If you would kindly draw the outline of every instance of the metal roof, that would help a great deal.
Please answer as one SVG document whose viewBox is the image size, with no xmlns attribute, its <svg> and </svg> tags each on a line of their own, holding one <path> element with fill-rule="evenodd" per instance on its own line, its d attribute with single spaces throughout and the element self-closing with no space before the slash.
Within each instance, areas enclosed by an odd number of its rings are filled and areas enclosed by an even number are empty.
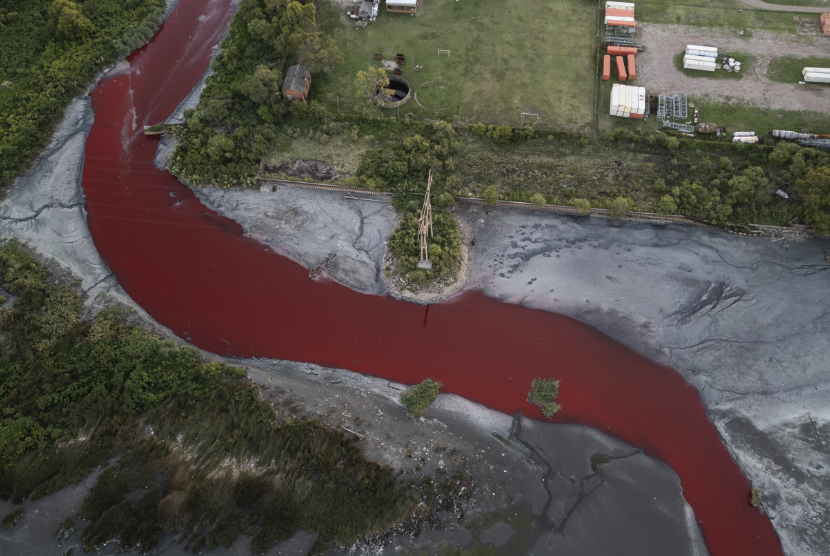
<svg viewBox="0 0 830 556">
<path fill-rule="evenodd" d="M 410 6 L 415 7 L 417 4 L 417 0 L 387 0 L 387 5 L 393 5 Z"/>
<path fill-rule="evenodd" d="M 297 64 L 289 68 L 286 74 L 282 89 L 285 90 L 304 91 L 306 86 L 306 80 L 310 73 L 308 69 L 303 65 Z"/>
</svg>

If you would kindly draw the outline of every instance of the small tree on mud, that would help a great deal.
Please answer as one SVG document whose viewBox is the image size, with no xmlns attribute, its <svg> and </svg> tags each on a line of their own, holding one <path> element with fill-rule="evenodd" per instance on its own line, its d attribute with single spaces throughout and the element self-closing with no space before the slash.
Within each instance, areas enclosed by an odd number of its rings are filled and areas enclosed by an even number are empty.
<svg viewBox="0 0 830 556">
<path fill-rule="evenodd" d="M 400 395 L 401 402 L 405 405 L 411 417 L 417 419 L 423 416 L 436 398 L 441 387 L 442 383 L 438 381 L 433 381 L 428 378 L 421 383 L 409 389 Z"/>
<path fill-rule="evenodd" d="M 535 378 L 532 382 L 527 401 L 540 407 L 543 413 L 546 417 L 550 418 L 562 408 L 555 400 L 558 398 L 559 390 L 559 380 Z"/>
</svg>

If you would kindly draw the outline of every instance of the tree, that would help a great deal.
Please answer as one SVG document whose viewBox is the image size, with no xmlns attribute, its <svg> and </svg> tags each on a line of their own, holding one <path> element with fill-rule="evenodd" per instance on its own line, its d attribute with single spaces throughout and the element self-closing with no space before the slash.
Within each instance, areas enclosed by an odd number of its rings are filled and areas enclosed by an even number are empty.
<svg viewBox="0 0 830 556">
<path fill-rule="evenodd" d="M 806 203 L 804 215 L 806 222 L 814 228 L 817 234 L 825 234 L 830 233 L 830 167 L 825 166 L 809 170 L 804 178 L 796 181 L 795 188 L 799 195 L 805 199 Z"/>
<path fill-rule="evenodd" d="M 677 209 L 677 203 L 674 197 L 670 195 L 666 195 L 661 197 L 657 204 L 656 213 L 661 215 L 672 214 L 676 213 Z"/>
<path fill-rule="evenodd" d="M 490 185 L 485 189 L 484 194 L 484 200 L 486 205 L 491 206 L 496 205 L 498 198 L 497 192 L 494 186 Z"/>
<path fill-rule="evenodd" d="M 511 127 L 507 126 L 498 126 L 493 130 L 492 137 L 493 141 L 498 145 L 505 146 L 509 145 L 512 141 L 513 137 L 513 131 Z"/>
<path fill-rule="evenodd" d="M 588 214 L 590 207 L 590 202 L 585 199 L 574 199 L 573 202 L 574 207 L 577 208 L 578 213 L 583 214 Z"/>
<path fill-rule="evenodd" d="M 316 17 L 314 3 L 304 5 L 299 2 L 293 1 L 287 5 L 278 22 L 279 34 L 276 41 L 283 49 L 288 45 L 294 52 L 298 52 L 301 45 L 309 40 L 316 27 Z"/>
<path fill-rule="evenodd" d="M 378 95 L 387 96 L 393 94 L 389 87 L 389 79 L 384 69 L 370 67 L 365 71 L 359 71 L 354 83 L 360 95 L 373 102 L 377 102 Z"/>
<path fill-rule="evenodd" d="M 618 218 L 624 218 L 633 207 L 633 203 L 631 200 L 624 197 L 617 197 L 612 203 L 610 208 L 611 216 Z"/>
<path fill-rule="evenodd" d="M 299 55 L 305 65 L 311 73 L 324 73 L 345 62 L 342 54 L 336 46 L 332 37 L 317 33 L 309 36 L 305 42 L 303 42 L 299 48 Z"/>
<path fill-rule="evenodd" d="M 264 65 L 258 65 L 253 75 L 248 75 L 239 87 L 239 92 L 251 99 L 256 105 L 262 105 L 275 96 L 279 95 L 281 88 L 281 76 L 279 70 L 272 70 Z"/>
<path fill-rule="evenodd" d="M 532 204 L 538 205 L 540 206 L 545 204 L 546 200 L 544 196 L 540 193 L 537 192 L 532 195 L 530 200 Z"/>
<path fill-rule="evenodd" d="M 219 162 L 224 157 L 230 158 L 232 152 L 234 148 L 234 143 L 232 139 L 224 135 L 219 134 L 211 137 L 208 141 L 208 145 L 207 150 L 209 155 L 214 162 Z"/>
<path fill-rule="evenodd" d="M 76 4 L 69 0 L 54 0 L 49 9 L 49 18 L 48 29 L 59 40 L 82 40 L 90 36 L 95 30 L 94 25 L 81 12 Z"/>
</svg>

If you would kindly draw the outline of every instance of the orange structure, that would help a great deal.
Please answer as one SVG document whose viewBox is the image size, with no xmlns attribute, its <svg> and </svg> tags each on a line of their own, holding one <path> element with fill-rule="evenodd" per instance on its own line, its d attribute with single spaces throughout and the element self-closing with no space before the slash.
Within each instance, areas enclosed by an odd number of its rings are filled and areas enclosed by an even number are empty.
<svg viewBox="0 0 830 556">
<path fill-rule="evenodd" d="M 821 24 L 823 32 L 825 36 L 830 36 L 830 13 L 823 13 L 820 17 Z"/>
<path fill-rule="evenodd" d="M 616 56 L 615 59 L 616 65 L 619 81 L 627 81 L 627 76 L 624 60 L 622 56 Z"/>
<path fill-rule="evenodd" d="M 610 55 L 605 55 L 603 58 L 603 68 L 602 79 L 606 81 L 610 79 L 611 66 L 610 61 Z"/>
<path fill-rule="evenodd" d="M 633 80 L 636 76 L 635 59 L 635 55 L 630 54 L 627 56 L 628 68 L 628 80 Z"/>
<path fill-rule="evenodd" d="M 625 55 L 632 54 L 636 55 L 638 51 L 637 52 L 637 48 L 633 47 L 607 46 L 607 53 L 610 55 Z"/>
</svg>

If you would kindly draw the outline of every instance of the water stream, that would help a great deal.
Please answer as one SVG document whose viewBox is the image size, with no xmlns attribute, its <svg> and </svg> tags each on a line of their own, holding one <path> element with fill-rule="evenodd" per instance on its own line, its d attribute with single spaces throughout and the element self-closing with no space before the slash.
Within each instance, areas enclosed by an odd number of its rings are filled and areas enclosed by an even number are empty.
<svg viewBox="0 0 830 556">
<path fill-rule="evenodd" d="M 750 486 L 718 436 L 695 389 L 676 372 L 653 363 L 570 318 L 497 301 L 474 291 L 456 301 L 429 307 L 428 319 L 423 307 L 355 292 L 336 284 L 311 282 L 305 269 L 244 236 L 240 225 L 206 209 L 187 187 L 152 165 L 157 142 L 141 134 L 142 126 L 164 120 L 197 83 L 233 12 L 233 0 L 189 0 L 180 3 L 152 42 L 129 58 L 132 71 L 104 80 L 92 94 L 95 122 L 86 147 L 83 183 L 89 214 L 88 222 L 98 250 L 127 292 L 156 320 L 200 348 L 222 354 L 310 361 L 413 384 L 427 377 L 443 381 L 446 390 L 510 414 L 518 410 L 531 417 L 542 418 L 540 411 L 525 401 L 533 377 L 560 378 L 562 411 L 556 422 L 583 422 L 667 462 L 681 477 L 685 497 L 694 510 L 712 556 L 752 556 L 781 555 L 781 547 L 768 518 L 747 504 Z"/>
</svg>

